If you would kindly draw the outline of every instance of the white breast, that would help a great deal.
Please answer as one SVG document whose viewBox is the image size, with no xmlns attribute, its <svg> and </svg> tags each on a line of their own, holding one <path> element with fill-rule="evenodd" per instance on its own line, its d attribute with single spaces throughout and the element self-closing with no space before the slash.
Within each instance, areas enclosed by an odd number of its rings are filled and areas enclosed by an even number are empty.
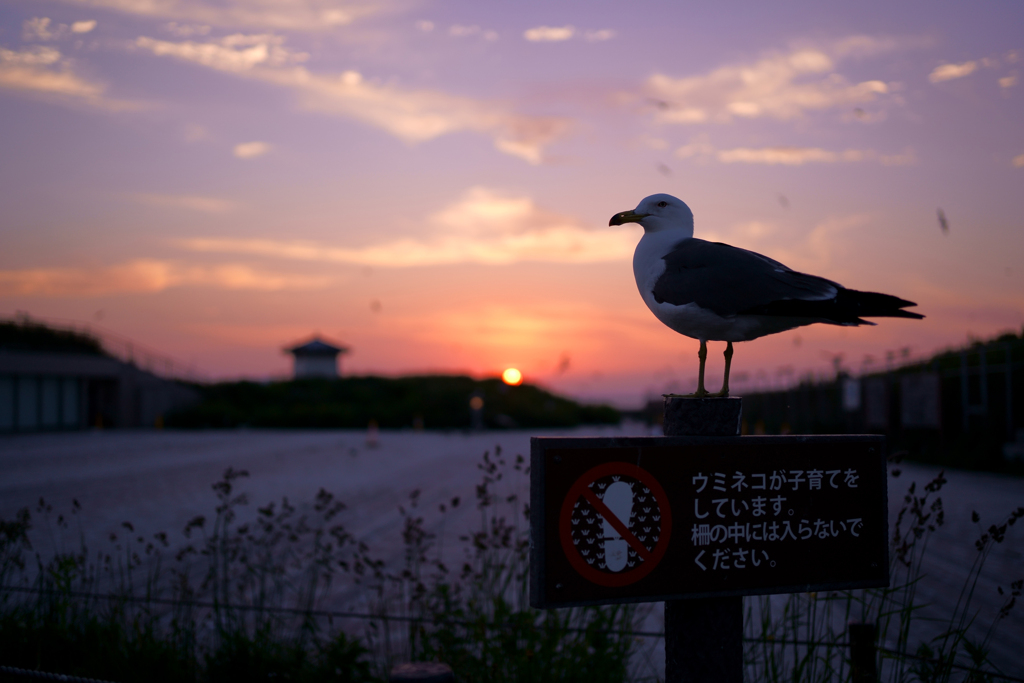
<svg viewBox="0 0 1024 683">
<path fill-rule="evenodd" d="M 633 263 L 634 275 L 639 292 L 648 307 L 661 322 L 678 333 L 696 339 L 708 341 L 742 341 L 749 338 L 748 321 L 723 317 L 694 303 L 679 305 L 657 302 L 653 294 L 654 286 L 667 267 L 662 257 L 687 236 L 680 231 L 664 230 L 645 234 L 635 249 Z"/>
<path fill-rule="evenodd" d="M 670 251 L 675 244 L 686 236 L 679 231 L 667 230 L 645 233 L 641 238 L 635 250 L 633 260 L 633 268 L 636 283 L 641 294 L 646 302 L 653 302 L 653 289 L 658 279 L 665 271 L 666 264 L 662 256 Z"/>
</svg>

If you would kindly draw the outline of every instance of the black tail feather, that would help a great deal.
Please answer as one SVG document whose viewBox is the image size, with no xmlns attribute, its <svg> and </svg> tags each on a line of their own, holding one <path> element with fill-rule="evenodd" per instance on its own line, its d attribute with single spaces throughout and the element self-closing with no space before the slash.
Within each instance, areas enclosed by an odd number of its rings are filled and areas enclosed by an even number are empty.
<svg viewBox="0 0 1024 683">
<path fill-rule="evenodd" d="M 836 299 L 836 305 L 850 311 L 860 317 L 895 317 L 915 319 L 924 319 L 924 315 L 913 312 L 901 310 L 907 307 L 918 305 L 914 302 L 908 301 L 891 295 L 847 289 L 841 289 L 838 293 Z"/>
<path fill-rule="evenodd" d="M 802 300 L 788 299 L 776 301 L 741 312 L 747 314 L 802 318 L 815 318 L 830 322 L 849 325 L 871 324 L 861 318 L 868 317 L 893 317 L 913 319 L 924 319 L 923 315 L 902 309 L 918 304 L 891 295 L 847 289 L 839 289 L 835 298 L 828 300 Z"/>
</svg>

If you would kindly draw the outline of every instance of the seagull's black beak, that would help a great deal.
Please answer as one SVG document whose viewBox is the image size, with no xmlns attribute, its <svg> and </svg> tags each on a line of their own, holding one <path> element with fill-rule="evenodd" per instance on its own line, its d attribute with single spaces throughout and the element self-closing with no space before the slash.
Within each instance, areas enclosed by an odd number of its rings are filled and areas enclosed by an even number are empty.
<svg viewBox="0 0 1024 683">
<path fill-rule="evenodd" d="M 621 212 L 612 217 L 609 222 L 609 226 L 615 226 L 633 222 L 638 223 L 649 214 L 638 214 L 631 210 L 627 211 Z"/>
</svg>

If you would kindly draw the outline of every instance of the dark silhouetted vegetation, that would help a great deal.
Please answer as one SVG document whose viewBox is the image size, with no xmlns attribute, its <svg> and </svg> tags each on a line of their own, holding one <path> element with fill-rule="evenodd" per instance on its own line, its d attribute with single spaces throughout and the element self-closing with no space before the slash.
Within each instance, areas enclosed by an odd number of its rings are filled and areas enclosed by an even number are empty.
<svg viewBox="0 0 1024 683">
<path fill-rule="evenodd" d="M 262 384 L 247 381 L 196 386 L 203 396 L 202 403 L 168 416 L 166 426 L 185 428 L 232 428 L 242 426 L 273 428 L 365 428 L 373 421 L 381 428 L 467 429 L 476 426 L 491 428 L 538 428 L 569 427 L 581 424 L 617 424 L 621 418 L 613 407 L 582 405 L 530 385 L 509 386 L 497 379 L 475 380 L 467 376 L 438 376 L 386 378 L 369 376 L 334 379 L 308 379 Z M 483 399 L 482 423 L 475 426 L 469 400 L 475 395 Z"/>
<path fill-rule="evenodd" d="M 862 404 L 857 410 L 844 410 L 842 396 L 845 374 L 824 382 L 807 381 L 787 390 L 743 394 L 744 433 L 778 434 L 879 433 L 886 435 L 890 452 L 902 452 L 907 459 L 950 467 L 1024 475 L 1024 459 L 1013 460 L 1004 456 L 1004 444 L 1021 440 L 1024 429 L 1024 336 L 1008 333 L 986 341 L 977 341 L 963 348 L 945 351 L 926 360 L 860 376 Z M 940 424 L 935 428 L 904 426 L 901 416 L 903 401 L 914 400 L 903 395 L 903 378 L 929 373 L 938 379 Z M 871 382 L 881 396 L 882 424 L 867 424 L 865 412 L 869 399 L 867 387 Z"/>
<path fill-rule="evenodd" d="M 528 607 L 528 505 L 523 494 L 528 469 L 520 455 L 509 468 L 498 450 L 482 460 L 483 479 L 474 492 L 480 527 L 463 538 L 460 565 L 449 570 L 440 557 L 440 540 L 426 525 L 415 490 L 402 507 L 404 553 L 394 566 L 371 556 L 371 549 L 349 535 L 340 519 L 347 507 L 322 488 L 311 502 L 294 504 L 284 499 L 250 511 L 248 497 L 237 487 L 248 473 L 230 468 L 213 487 L 216 499 L 215 515 L 194 517 L 185 527 L 186 546 L 172 547 L 166 534 L 144 535 L 127 521 L 110 536 L 111 551 L 92 554 L 83 546 L 71 552 L 33 553 L 28 536 L 34 522 L 58 536 L 71 534 L 81 512 L 76 502 L 69 516 L 59 515 L 42 499 L 33 514 L 25 508 L 11 521 L 0 520 L 0 635 L 0 665 L 131 683 L 138 681 L 357 682 L 386 680 L 390 666 L 399 661 L 444 659 L 455 667 L 459 680 L 505 682 L 559 681 L 618 682 L 627 679 L 627 662 L 637 646 L 634 636 L 636 607 L 578 608 L 541 613 Z M 364 619 L 333 620 L 314 613 L 343 579 L 361 587 Z M 440 515 L 461 505 L 458 497 L 440 508 Z"/>
<path fill-rule="evenodd" d="M 58 330 L 26 318 L 18 321 L 5 320 L 0 322 L 0 349 L 57 353 L 69 353 L 95 355 L 107 355 L 96 337 L 73 331 Z"/>
</svg>

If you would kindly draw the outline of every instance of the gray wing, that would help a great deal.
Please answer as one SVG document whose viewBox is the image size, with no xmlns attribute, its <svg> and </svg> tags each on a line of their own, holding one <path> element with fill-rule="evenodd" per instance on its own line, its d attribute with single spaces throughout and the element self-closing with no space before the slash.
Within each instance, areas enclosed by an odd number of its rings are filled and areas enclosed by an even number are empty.
<svg viewBox="0 0 1024 683">
<path fill-rule="evenodd" d="M 724 244 L 690 238 L 680 241 L 664 258 L 666 269 L 655 284 L 653 292 L 656 302 L 680 305 L 694 303 L 719 315 L 728 317 L 747 312 L 760 312 L 781 301 L 825 301 L 834 299 L 842 287 L 832 281 L 794 271 L 780 263 L 759 254 Z"/>
</svg>

